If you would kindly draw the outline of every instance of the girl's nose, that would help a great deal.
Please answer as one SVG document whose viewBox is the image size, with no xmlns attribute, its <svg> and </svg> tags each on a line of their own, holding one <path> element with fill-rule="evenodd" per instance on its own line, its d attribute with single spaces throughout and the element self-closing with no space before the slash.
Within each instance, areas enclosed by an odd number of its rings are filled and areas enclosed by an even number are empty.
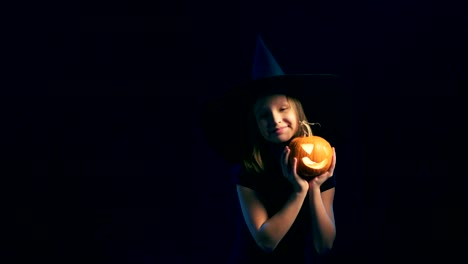
<svg viewBox="0 0 468 264">
<path fill-rule="evenodd" d="M 280 123 L 281 123 L 281 119 L 282 120 L 280 115 L 276 113 L 273 113 L 272 115 L 273 121 L 275 124 Z"/>
</svg>

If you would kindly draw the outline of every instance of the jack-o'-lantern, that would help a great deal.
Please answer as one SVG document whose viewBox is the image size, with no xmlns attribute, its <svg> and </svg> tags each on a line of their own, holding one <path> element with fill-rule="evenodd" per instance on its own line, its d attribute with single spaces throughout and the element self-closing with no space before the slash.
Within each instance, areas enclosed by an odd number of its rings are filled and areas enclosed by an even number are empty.
<svg viewBox="0 0 468 264">
<path fill-rule="evenodd" d="M 302 124 L 308 129 L 304 136 L 297 137 L 291 140 L 289 144 L 290 151 L 290 161 L 292 162 L 293 158 L 296 157 L 298 162 L 297 165 L 297 171 L 298 175 L 307 180 L 309 180 L 327 171 L 330 167 L 332 163 L 333 150 L 329 142 L 322 137 L 313 135 L 309 124 L 303 122 Z"/>
</svg>

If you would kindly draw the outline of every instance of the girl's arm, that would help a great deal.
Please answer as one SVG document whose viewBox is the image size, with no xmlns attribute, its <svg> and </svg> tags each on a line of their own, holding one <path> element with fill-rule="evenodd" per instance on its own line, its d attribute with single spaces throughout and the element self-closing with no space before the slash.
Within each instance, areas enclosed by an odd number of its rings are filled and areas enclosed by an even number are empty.
<svg viewBox="0 0 468 264">
<path fill-rule="evenodd" d="M 335 189 L 334 187 L 323 192 L 321 192 L 320 187 L 326 180 L 333 176 L 334 171 L 336 164 L 336 152 L 334 147 L 333 150 L 332 164 L 328 171 L 316 177 L 309 182 L 309 187 L 308 191 L 309 195 L 309 201 L 312 220 L 311 221 L 313 236 L 313 244 L 316 250 L 320 254 L 327 253 L 332 247 L 336 236 L 335 217 L 334 219 L 333 202 L 335 193 Z"/>
<path fill-rule="evenodd" d="M 335 188 L 329 189 L 321 193 L 319 186 L 315 187 L 310 186 L 309 191 L 310 208 L 312 220 L 313 244 L 316 250 L 320 254 L 327 253 L 332 247 L 335 239 L 336 233 L 335 221 L 333 207 L 333 201 L 335 192 Z"/>
<path fill-rule="evenodd" d="M 251 234 L 259 247 L 265 251 L 270 252 L 274 250 L 289 230 L 296 218 L 302 206 L 307 194 L 307 188 L 296 192 L 293 192 L 283 207 L 273 216 L 269 217 L 265 208 L 255 191 L 247 187 L 237 185 L 237 191 L 244 219 Z"/>
</svg>

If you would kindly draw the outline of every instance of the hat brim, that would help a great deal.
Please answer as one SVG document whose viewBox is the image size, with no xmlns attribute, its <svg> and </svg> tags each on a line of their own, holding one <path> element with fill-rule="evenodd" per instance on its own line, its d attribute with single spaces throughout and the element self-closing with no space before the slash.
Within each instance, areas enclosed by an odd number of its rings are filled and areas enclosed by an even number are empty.
<svg viewBox="0 0 468 264">
<path fill-rule="evenodd" d="M 208 144 L 218 152 L 229 162 L 238 163 L 248 141 L 248 135 L 246 130 L 248 126 L 247 116 L 256 99 L 264 95 L 273 94 L 283 94 L 300 99 L 309 122 L 321 124 L 313 127 L 314 134 L 322 136 L 328 140 L 333 145 L 337 145 L 339 141 L 344 140 L 345 133 L 344 129 L 350 119 L 350 97 L 343 80 L 340 76 L 329 74 L 285 74 L 246 82 L 232 88 L 221 97 L 206 104 L 202 116 L 203 128 Z"/>
</svg>

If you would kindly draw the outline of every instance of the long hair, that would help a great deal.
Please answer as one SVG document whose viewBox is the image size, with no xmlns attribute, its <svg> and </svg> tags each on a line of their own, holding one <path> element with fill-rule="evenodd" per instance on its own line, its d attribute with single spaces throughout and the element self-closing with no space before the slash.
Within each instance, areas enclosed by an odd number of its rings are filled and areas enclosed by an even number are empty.
<svg viewBox="0 0 468 264">
<path fill-rule="evenodd" d="M 264 153 L 270 143 L 265 140 L 261 134 L 257 125 L 254 111 L 253 106 L 249 114 L 249 121 L 248 119 L 250 129 L 249 142 L 247 149 L 243 156 L 242 163 L 247 171 L 252 172 L 260 173 L 265 170 Z M 299 122 L 308 122 L 308 120 L 305 113 L 301 102 L 296 98 L 290 96 L 286 96 L 286 97 L 292 108 L 295 112 L 298 118 Z M 304 135 L 304 132 L 299 128 L 291 139 L 300 136 Z"/>
</svg>

